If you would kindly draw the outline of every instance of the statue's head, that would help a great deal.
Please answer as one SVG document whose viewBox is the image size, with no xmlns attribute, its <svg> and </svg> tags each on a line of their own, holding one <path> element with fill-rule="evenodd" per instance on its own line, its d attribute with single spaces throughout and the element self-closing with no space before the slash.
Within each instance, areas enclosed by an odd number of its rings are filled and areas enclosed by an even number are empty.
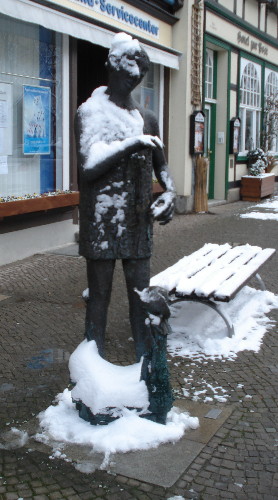
<svg viewBox="0 0 278 500">
<path fill-rule="evenodd" d="M 110 80 L 124 80 L 129 82 L 129 85 L 133 87 L 131 90 L 137 86 L 143 78 L 149 69 L 150 61 L 146 52 L 140 44 L 137 39 L 134 39 L 129 35 L 125 33 L 118 33 L 114 38 L 109 52 L 106 64 L 109 74 Z"/>
</svg>

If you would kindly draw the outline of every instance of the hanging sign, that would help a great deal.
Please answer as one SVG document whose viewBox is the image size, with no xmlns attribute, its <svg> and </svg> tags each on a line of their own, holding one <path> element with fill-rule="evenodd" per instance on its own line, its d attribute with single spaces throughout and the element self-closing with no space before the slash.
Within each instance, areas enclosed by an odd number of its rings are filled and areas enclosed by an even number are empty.
<svg viewBox="0 0 278 500">
<path fill-rule="evenodd" d="M 235 154 L 235 155 L 239 153 L 240 137 L 240 131 L 241 123 L 240 118 L 236 117 L 236 118 L 231 119 L 230 124 L 230 154 Z"/>
<path fill-rule="evenodd" d="M 191 115 L 190 120 L 190 155 L 200 154 L 204 154 L 204 145 L 205 123 L 205 114 L 201 111 L 196 111 Z"/>
</svg>

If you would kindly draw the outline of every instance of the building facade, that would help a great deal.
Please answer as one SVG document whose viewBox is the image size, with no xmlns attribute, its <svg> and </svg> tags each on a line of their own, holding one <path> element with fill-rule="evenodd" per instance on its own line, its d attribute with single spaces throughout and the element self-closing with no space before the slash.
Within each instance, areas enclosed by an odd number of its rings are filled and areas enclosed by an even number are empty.
<svg viewBox="0 0 278 500">
<path fill-rule="evenodd" d="M 260 147 L 271 156 L 278 158 L 278 134 L 277 111 L 278 87 L 278 56 L 277 19 L 278 9 L 276 1 L 238 0 L 204 0 L 204 50 L 203 109 L 206 119 L 205 152 L 210 161 L 208 180 L 208 198 L 231 201 L 239 199 L 240 183 L 241 177 L 247 174 L 247 153 Z M 236 131 L 236 135 L 232 136 L 232 129 L 236 119 L 240 126 Z M 278 177 L 278 168 L 274 167 L 273 173 Z M 271 112 L 275 110 L 276 99 L 276 119 Z"/>
</svg>

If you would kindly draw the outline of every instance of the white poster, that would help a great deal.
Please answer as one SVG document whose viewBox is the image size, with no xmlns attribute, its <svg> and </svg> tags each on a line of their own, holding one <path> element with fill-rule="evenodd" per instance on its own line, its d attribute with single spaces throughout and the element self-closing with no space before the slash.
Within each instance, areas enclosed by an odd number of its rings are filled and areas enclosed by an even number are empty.
<svg viewBox="0 0 278 500">
<path fill-rule="evenodd" d="M 2 128 L 6 128 L 8 125 L 8 110 L 7 101 L 5 100 L 0 99 L 0 127 Z"/>
<path fill-rule="evenodd" d="M 0 82 L 0 145 L 0 155 L 12 155 L 12 141 L 13 137 L 12 116 L 12 84 L 8 83 Z"/>
<path fill-rule="evenodd" d="M 7 156 L 0 156 L 0 175 L 8 174 L 8 169 Z"/>
</svg>

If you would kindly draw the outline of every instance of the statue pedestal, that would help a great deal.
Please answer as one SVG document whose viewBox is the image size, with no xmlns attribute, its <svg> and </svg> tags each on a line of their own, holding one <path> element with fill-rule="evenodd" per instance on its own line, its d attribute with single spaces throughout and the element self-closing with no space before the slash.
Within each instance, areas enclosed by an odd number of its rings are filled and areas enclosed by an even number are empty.
<svg viewBox="0 0 278 500">
<path fill-rule="evenodd" d="M 140 380 L 142 362 L 127 366 L 117 366 L 103 359 L 99 354 L 95 341 L 90 341 L 84 340 L 71 355 L 69 362 L 70 376 L 73 386 L 71 393 L 73 401 L 75 402 L 81 418 L 95 425 L 103 424 L 107 424 L 120 417 L 123 413 L 125 408 L 131 408 L 140 413 L 146 413 L 149 405 L 147 386 L 144 381 Z"/>
<path fill-rule="evenodd" d="M 99 355 L 95 340 L 84 340 L 77 348 L 71 356 L 69 362 L 70 376 L 73 386 L 71 393 L 80 417 L 94 425 L 107 425 L 123 415 L 125 410 L 133 410 L 140 416 L 157 423 L 166 424 L 167 413 L 172 409 L 173 398 L 167 362 L 167 336 L 169 332 L 168 318 L 170 314 L 167 292 L 159 287 L 148 287 L 141 292 L 137 292 L 142 303 L 142 307 L 146 313 L 145 325 L 146 325 L 148 351 L 144 355 L 139 363 L 125 367 L 114 365 L 105 360 Z"/>
</svg>

